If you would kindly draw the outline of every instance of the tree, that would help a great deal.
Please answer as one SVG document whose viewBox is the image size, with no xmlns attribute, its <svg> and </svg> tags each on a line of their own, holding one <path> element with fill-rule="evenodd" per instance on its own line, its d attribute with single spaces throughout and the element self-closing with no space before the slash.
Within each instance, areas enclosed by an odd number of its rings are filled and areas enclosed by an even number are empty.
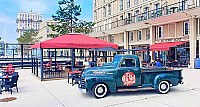
<svg viewBox="0 0 200 107">
<path fill-rule="evenodd" d="M 26 30 L 28 31 L 24 32 L 24 34 L 18 38 L 17 39 L 18 43 L 23 44 L 33 44 L 39 42 L 42 37 L 37 37 L 38 32 L 36 32 L 32 29 L 30 30 Z"/>
<path fill-rule="evenodd" d="M 57 25 L 49 25 L 52 29 L 54 31 L 59 32 L 59 34 L 54 34 L 48 35 L 53 38 L 55 37 L 69 33 L 82 33 L 87 34 L 89 33 L 89 29 L 90 29 L 95 25 L 92 22 L 82 21 L 78 19 L 78 15 L 79 17 L 81 14 L 81 10 L 80 5 L 76 5 L 74 0 L 61 0 L 58 2 L 59 6 L 59 10 L 56 11 L 56 15 L 52 15 L 52 17 L 54 21 L 58 21 L 59 24 Z"/>
</svg>

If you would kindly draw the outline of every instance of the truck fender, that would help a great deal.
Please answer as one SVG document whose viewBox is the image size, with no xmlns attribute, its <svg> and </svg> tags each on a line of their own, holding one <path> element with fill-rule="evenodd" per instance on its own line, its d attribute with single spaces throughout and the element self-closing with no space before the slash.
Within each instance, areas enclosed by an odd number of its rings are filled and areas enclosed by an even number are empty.
<svg viewBox="0 0 200 107">
<path fill-rule="evenodd" d="M 172 74 L 166 73 L 161 73 L 163 74 L 159 74 L 154 77 L 153 88 L 158 89 L 158 86 L 160 82 L 164 80 L 167 81 L 174 86 L 178 84 L 178 78 L 176 78 L 176 76 Z"/>
<path fill-rule="evenodd" d="M 87 90 L 92 90 L 93 86 L 95 86 L 95 84 L 97 84 L 101 83 L 105 84 L 111 93 L 117 92 L 116 83 L 115 79 L 114 78 L 106 77 L 97 77 L 95 78 L 88 78 L 87 81 Z"/>
</svg>

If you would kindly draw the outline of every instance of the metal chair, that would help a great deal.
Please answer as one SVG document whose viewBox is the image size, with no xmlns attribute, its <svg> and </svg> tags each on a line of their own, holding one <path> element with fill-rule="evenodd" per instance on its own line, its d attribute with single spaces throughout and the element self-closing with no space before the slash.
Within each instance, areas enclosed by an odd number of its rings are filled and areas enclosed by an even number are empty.
<svg viewBox="0 0 200 107">
<path fill-rule="evenodd" d="M 18 90 L 17 83 L 19 76 L 20 75 L 16 75 L 12 77 L 11 80 L 12 81 L 8 81 L 3 84 L 2 83 L 2 87 L 4 87 L 7 91 L 11 91 L 11 95 L 12 93 L 12 88 L 15 87 L 16 87 L 18 93 Z"/>
</svg>

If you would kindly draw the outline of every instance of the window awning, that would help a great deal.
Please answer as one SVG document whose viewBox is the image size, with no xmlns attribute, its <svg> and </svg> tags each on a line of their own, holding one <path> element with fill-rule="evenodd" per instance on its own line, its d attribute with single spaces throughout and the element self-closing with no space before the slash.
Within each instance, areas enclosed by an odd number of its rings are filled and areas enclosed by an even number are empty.
<svg viewBox="0 0 200 107">
<path fill-rule="evenodd" d="M 170 47 L 172 47 L 183 44 L 189 42 L 187 41 L 181 41 L 179 42 L 174 42 L 162 43 L 158 43 L 151 45 L 150 46 L 150 50 L 153 51 L 162 51 L 169 50 Z"/>
</svg>

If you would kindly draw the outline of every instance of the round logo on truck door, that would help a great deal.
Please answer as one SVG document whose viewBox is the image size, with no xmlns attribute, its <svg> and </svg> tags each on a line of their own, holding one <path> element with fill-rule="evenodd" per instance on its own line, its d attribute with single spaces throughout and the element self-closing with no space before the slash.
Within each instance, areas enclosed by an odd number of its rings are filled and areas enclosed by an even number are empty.
<svg viewBox="0 0 200 107">
<path fill-rule="evenodd" d="M 134 85 L 132 84 L 136 83 L 136 78 L 134 74 L 135 73 L 129 72 L 128 72 L 124 73 L 124 75 L 122 77 L 123 85 L 127 86 Z"/>
</svg>

